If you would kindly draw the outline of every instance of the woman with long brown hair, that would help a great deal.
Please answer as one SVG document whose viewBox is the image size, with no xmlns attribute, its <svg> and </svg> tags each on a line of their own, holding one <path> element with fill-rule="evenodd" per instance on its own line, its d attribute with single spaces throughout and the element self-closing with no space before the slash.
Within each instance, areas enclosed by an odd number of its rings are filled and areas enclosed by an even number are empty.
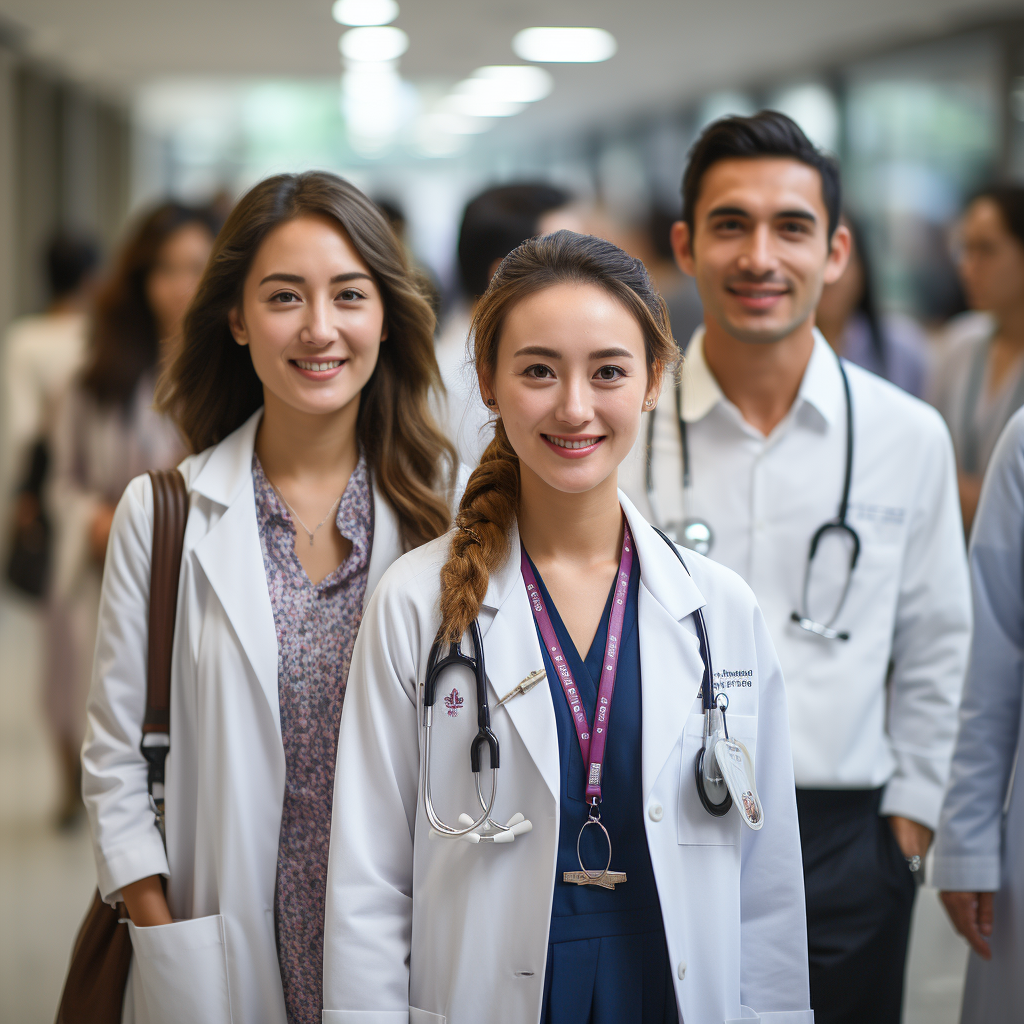
<svg viewBox="0 0 1024 1024">
<path fill-rule="evenodd" d="M 454 452 L 431 419 L 428 402 L 439 377 L 433 353 L 433 313 L 383 215 L 355 187 L 331 174 L 313 172 L 269 178 L 244 195 L 222 229 L 184 326 L 181 350 L 159 386 L 160 407 L 172 414 L 195 453 L 180 465 L 190 495 L 172 663 L 170 753 L 167 759 L 166 850 L 149 808 L 145 762 L 139 752 L 144 696 L 152 489 L 146 477 L 133 481 L 113 520 L 83 764 L 102 896 L 127 904 L 134 955 L 126 1008 L 135 1020 L 306 1024 L 320 1019 L 324 889 L 337 735 L 352 647 L 364 608 L 381 576 L 395 557 L 447 530 Z"/>
<path fill-rule="evenodd" d="M 160 366 L 168 362 L 180 332 L 182 318 L 197 288 L 217 230 L 208 212 L 168 201 L 142 214 L 134 223 L 96 300 L 84 370 L 62 397 L 53 431 L 53 474 L 47 501 L 55 529 L 54 560 L 48 615 L 45 658 L 47 714 L 58 740 L 67 793 L 59 818 L 66 823 L 81 817 L 80 754 L 85 723 L 85 705 L 91 674 L 102 570 L 114 509 L 132 478 L 148 470 L 171 468 L 186 454 L 181 436 L 171 419 L 153 410 L 154 389 Z"/>
<path fill-rule="evenodd" d="M 608 242 L 563 231 L 522 244 L 500 266 L 474 316 L 475 356 L 482 398 L 497 417 L 492 441 L 466 486 L 454 532 L 402 557 L 381 583 L 356 643 L 338 751 L 325 927 L 324 1021 L 574 1024 L 724 1022 L 764 1014 L 777 1024 L 810 1024 L 803 885 L 785 695 L 779 664 L 754 597 L 736 574 L 659 536 L 617 488 L 617 473 L 638 435 L 642 410 L 652 408 L 675 352 L 664 306 L 642 265 Z"/>
</svg>

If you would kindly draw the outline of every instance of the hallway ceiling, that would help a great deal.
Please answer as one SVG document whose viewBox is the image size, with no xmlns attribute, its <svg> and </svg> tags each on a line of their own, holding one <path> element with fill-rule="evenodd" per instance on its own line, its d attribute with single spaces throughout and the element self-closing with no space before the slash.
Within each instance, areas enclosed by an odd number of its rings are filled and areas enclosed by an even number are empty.
<svg viewBox="0 0 1024 1024">
<path fill-rule="evenodd" d="M 570 111 L 574 123 L 595 123 L 639 109 L 650 109 L 713 89 L 828 67 L 830 60 L 1018 12 L 1024 17 L 1024 0 L 778 0 L 772 3 L 735 0 L 700 3 L 689 0 L 544 0 L 495 0 L 473 3 L 457 0 L 401 0 L 397 25 L 409 33 L 410 47 L 400 62 L 403 78 L 452 83 L 480 65 L 517 62 L 510 45 L 514 32 L 532 25 L 594 25 L 610 30 L 618 40 L 618 53 L 606 63 L 590 65 L 548 65 L 556 81 L 552 95 L 501 127 L 502 132 L 531 133 L 557 126 Z M 339 73 L 338 39 L 343 29 L 331 19 L 330 0 L 180 0 L 170 4 L 145 0 L 0 0 L 0 17 L 22 36 L 27 51 L 65 67 L 74 76 L 129 94 L 140 85 L 165 77 L 325 77 Z"/>
</svg>

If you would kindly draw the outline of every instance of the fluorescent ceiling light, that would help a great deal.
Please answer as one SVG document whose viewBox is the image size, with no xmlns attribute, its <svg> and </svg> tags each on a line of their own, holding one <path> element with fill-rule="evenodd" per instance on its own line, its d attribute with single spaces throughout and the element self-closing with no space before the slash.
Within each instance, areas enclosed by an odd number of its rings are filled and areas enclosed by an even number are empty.
<svg viewBox="0 0 1024 1024">
<path fill-rule="evenodd" d="M 408 48 L 409 42 L 408 36 L 400 29 L 390 26 L 360 27 L 350 29 L 342 35 L 339 41 L 339 50 L 346 59 L 353 61 L 375 62 L 395 60 L 404 54 Z"/>
<path fill-rule="evenodd" d="M 545 70 L 532 65 L 497 65 L 478 68 L 470 77 L 457 85 L 454 92 L 469 95 L 483 95 L 513 103 L 532 103 L 544 98 L 552 91 L 553 77 Z"/>
<path fill-rule="evenodd" d="M 505 117 L 514 115 L 525 109 L 526 104 L 508 101 L 485 93 L 479 93 L 455 91 L 443 101 L 443 109 L 473 117 Z"/>
<path fill-rule="evenodd" d="M 379 26 L 386 25 L 395 20 L 399 12 L 399 7 L 395 0 L 336 0 L 332 8 L 332 16 L 337 23 L 349 26 Z"/>
<path fill-rule="evenodd" d="M 602 29 L 590 27 L 531 27 L 518 32 L 512 40 L 512 50 L 522 59 L 541 63 L 584 62 L 599 62 L 609 59 L 617 51 L 617 42 L 610 33 Z"/>
<path fill-rule="evenodd" d="M 427 133 L 439 133 L 451 135 L 461 135 L 478 134 L 488 131 L 493 125 L 493 121 L 488 118 L 468 116 L 452 112 L 441 110 L 430 113 L 423 118 L 421 124 L 422 130 Z"/>
</svg>

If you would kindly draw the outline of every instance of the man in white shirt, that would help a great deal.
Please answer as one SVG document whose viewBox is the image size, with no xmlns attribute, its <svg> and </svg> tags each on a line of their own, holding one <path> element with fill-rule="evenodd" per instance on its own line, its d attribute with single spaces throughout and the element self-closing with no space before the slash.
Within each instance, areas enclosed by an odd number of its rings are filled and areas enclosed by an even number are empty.
<svg viewBox="0 0 1024 1024">
<path fill-rule="evenodd" d="M 683 185 L 684 219 L 672 228 L 679 267 L 696 278 L 706 316 L 686 352 L 678 417 L 674 382 L 668 381 L 653 423 L 649 486 L 645 486 L 645 438 L 640 440 L 622 486 L 656 524 L 710 540 L 709 555 L 742 574 L 758 598 L 782 661 L 788 693 L 807 893 L 812 1003 L 818 1024 L 898 1022 L 915 880 L 937 823 L 952 750 L 970 630 L 969 588 L 950 437 L 938 413 L 885 381 L 838 358 L 814 326 L 814 312 L 824 284 L 840 277 L 850 252 L 849 232 L 839 224 L 840 186 L 837 165 L 814 148 L 794 122 L 779 113 L 763 112 L 751 118 L 727 118 L 710 126 L 692 150 Z M 716 684 L 728 693 L 728 652 L 716 655 Z M 689 486 L 683 488 L 684 435 Z M 814 536 L 818 539 L 805 585 Z"/>
</svg>

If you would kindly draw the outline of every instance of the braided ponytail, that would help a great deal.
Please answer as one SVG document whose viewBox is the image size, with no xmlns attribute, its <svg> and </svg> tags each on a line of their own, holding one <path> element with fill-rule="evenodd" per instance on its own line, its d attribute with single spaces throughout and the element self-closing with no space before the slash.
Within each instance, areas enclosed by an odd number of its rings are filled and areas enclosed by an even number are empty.
<svg viewBox="0 0 1024 1024">
<path fill-rule="evenodd" d="M 473 320 L 476 370 L 480 379 L 494 378 L 502 324 L 512 308 L 529 295 L 558 283 L 597 284 L 619 299 L 634 316 L 643 331 L 648 374 L 659 372 L 679 355 L 670 331 L 665 303 L 654 288 L 643 264 L 605 240 L 564 231 L 526 241 L 504 259 L 479 304 Z M 516 522 L 520 495 L 520 461 L 499 418 L 495 423 L 494 436 L 469 479 L 459 509 L 447 560 L 440 572 L 440 600 L 441 622 L 437 636 L 445 643 L 458 642 L 478 614 L 492 573 L 503 565 L 510 551 L 510 534 Z"/>
<path fill-rule="evenodd" d="M 509 553 L 509 534 L 516 521 L 520 483 L 520 472 L 518 459 L 509 441 L 502 422 L 498 420 L 495 425 L 495 435 L 468 481 L 456 520 L 456 531 L 451 542 L 448 559 L 441 571 L 441 590 L 440 605 L 442 620 L 440 635 L 446 644 L 459 640 L 477 615 L 487 588 L 490 574 L 502 565 Z"/>
</svg>

